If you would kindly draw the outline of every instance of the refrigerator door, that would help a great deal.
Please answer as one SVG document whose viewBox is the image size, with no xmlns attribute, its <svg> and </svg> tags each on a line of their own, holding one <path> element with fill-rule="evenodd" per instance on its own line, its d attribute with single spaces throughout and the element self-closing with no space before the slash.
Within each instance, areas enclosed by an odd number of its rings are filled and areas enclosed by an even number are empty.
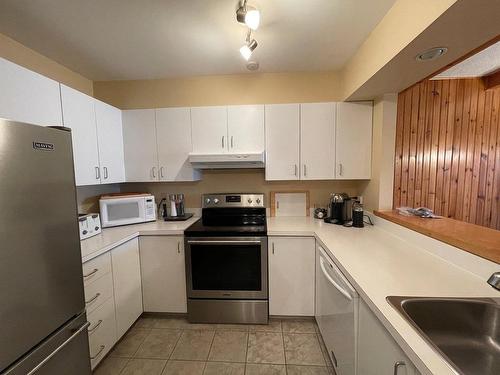
<svg viewBox="0 0 500 375">
<path fill-rule="evenodd" d="M 0 373 L 47 337 L 84 310 L 84 299 L 80 245 L 78 232 L 76 200 L 70 132 L 43 127 L 11 122 L 0 119 L 0 297 Z"/>
<path fill-rule="evenodd" d="M 71 321 L 52 335 L 27 356 L 6 371 L 4 375 L 60 375 L 64 374 L 79 375 L 90 375 L 91 371 L 89 357 L 89 350 L 87 329 L 88 325 L 85 313 L 83 313 L 75 319 Z"/>
</svg>

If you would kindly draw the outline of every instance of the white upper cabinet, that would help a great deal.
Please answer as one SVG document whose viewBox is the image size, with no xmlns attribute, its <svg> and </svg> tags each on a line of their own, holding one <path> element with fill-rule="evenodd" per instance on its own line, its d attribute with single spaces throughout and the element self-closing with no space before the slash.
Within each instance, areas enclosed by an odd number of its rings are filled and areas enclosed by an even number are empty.
<svg viewBox="0 0 500 375">
<path fill-rule="evenodd" d="M 243 105 L 241 106 L 230 106 L 227 108 L 228 114 L 228 142 L 229 152 L 236 153 L 261 152 L 265 149 L 264 105 Z"/>
<path fill-rule="evenodd" d="M 371 173 L 372 135 L 372 102 L 339 102 L 337 106 L 336 137 L 336 179 L 371 179 Z"/>
<path fill-rule="evenodd" d="M 191 137 L 191 113 L 190 108 L 165 108 L 156 110 L 156 135 L 158 155 L 159 171 L 159 181 L 191 181 L 200 179 L 200 173 L 192 168 L 188 160 L 189 154 L 192 150 Z"/>
<path fill-rule="evenodd" d="M 95 101 L 95 108 L 99 150 L 99 156 L 101 171 L 101 183 L 117 183 L 125 181 L 124 157 L 123 146 L 122 117 L 121 110 L 100 101 Z"/>
<path fill-rule="evenodd" d="M 0 58 L 0 118 L 46 126 L 62 126 L 62 120 L 61 101 L 59 83 L 4 59 Z"/>
<path fill-rule="evenodd" d="M 192 152 L 195 153 L 206 154 L 223 153 L 228 152 L 227 116 L 227 106 L 213 106 L 211 107 L 197 107 L 191 108 L 192 142 Z"/>
<path fill-rule="evenodd" d="M 267 180 L 299 180 L 299 104 L 275 104 L 275 105 L 265 105 L 266 169 L 265 174 Z"/>
<path fill-rule="evenodd" d="M 122 111 L 123 127 L 123 136 L 126 182 L 137 182 L 158 181 L 159 177 L 158 156 L 156 138 L 155 113 L 155 109 L 146 109 L 144 110 L 128 110 Z"/>
<path fill-rule="evenodd" d="M 301 180 L 322 180 L 335 178 L 335 117 L 336 103 L 308 103 L 306 104 L 301 104 L 300 119 L 300 139 L 301 145 L 300 149 L 301 171 Z"/>
<path fill-rule="evenodd" d="M 61 84 L 61 93 L 64 122 L 64 126 L 72 129 L 72 135 L 75 175 L 76 186 L 100 184 L 101 178 L 101 174 L 100 170 L 96 123 L 94 104 L 94 99 L 78 91 Z"/>
</svg>

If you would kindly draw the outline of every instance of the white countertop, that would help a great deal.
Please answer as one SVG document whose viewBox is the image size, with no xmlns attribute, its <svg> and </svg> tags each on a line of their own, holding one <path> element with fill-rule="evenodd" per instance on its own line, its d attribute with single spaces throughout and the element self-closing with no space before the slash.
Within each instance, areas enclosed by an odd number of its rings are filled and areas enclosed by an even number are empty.
<svg viewBox="0 0 500 375">
<path fill-rule="evenodd" d="M 407 230 L 391 223 L 396 230 L 388 231 L 379 225 L 362 228 L 350 228 L 329 224 L 307 217 L 270 217 L 267 224 L 269 236 L 313 236 L 325 246 L 334 260 L 365 301 L 386 327 L 422 374 L 452 375 L 456 373 L 386 301 L 386 297 L 391 295 L 412 296 L 455 297 L 499 297 L 500 293 L 489 286 L 484 279 L 430 252 L 404 240 L 404 236 L 398 236 L 398 230 Z M 184 230 L 199 218 L 192 218 L 184 222 L 156 222 L 106 229 L 99 235 L 82 241 L 83 262 L 107 251 L 120 244 L 140 235 L 182 235 Z"/>
<path fill-rule="evenodd" d="M 195 216 L 185 221 L 159 221 L 130 225 L 108 228 L 103 229 L 101 234 L 89 238 L 81 241 L 82 263 L 88 261 L 100 255 L 125 242 L 142 235 L 183 235 L 185 229 L 200 218 Z"/>
</svg>

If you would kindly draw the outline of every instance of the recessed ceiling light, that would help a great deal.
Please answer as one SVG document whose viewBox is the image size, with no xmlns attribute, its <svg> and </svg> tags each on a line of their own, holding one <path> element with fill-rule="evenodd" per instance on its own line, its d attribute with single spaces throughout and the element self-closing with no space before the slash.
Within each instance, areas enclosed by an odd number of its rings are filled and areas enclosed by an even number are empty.
<svg viewBox="0 0 500 375">
<path fill-rule="evenodd" d="M 248 70 L 253 71 L 255 71 L 259 69 L 259 63 L 256 61 L 249 61 L 246 66 Z"/>
<path fill-rule="evenodd" d="M 251 57 L 252 53 L 258 45 L 256 40 L 254 39 L 253 39 L 240 48 L 240 52 L 243 57 L 247 60 Z"/>
<path fill-rule="evenodd" d="M 448 50 L 448 48 L 444 47 L 437 47 L 430 49 L 423 52 L 419 54 L 415 57 L 417 61 L 429 61 L 434 60 L 445 54 Z"/>
</svg>

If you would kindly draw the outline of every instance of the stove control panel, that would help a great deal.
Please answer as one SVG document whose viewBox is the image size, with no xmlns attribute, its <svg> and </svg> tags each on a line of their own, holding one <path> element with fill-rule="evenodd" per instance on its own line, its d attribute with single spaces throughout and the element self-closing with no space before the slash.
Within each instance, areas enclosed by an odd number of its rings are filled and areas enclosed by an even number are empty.
<svg viewBox="0 0 500 375">
<path fill-rule="evenodd" d="M 202 208 L 223 207 L 264 207 L 264 194 L 253 194 L 249 193 L 241 194 L 235 193 L 237 194 L 203 194 L 202 199 Z"/>
</svg>

